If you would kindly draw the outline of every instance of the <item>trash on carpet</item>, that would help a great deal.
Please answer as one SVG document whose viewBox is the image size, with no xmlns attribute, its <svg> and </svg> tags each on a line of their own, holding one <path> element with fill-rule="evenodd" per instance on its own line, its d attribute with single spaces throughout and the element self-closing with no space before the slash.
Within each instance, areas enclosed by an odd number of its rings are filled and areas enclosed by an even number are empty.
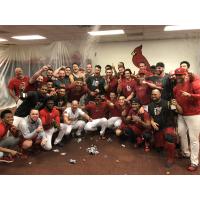
<svg viewBox="0 0 200 200">
<path fill-rule="evenodd" d="M 79 138 L 77 139 L 77 143 L 79 143 L 83 140 L 80 138 Z"/>
<path fill-rule="evenodd" d="M 73 159 L 70 159 L 69 162 L 71 164 L 76 164 L 77 161 Z"/>
<path fill-rule="evenodd" d="M 86 150 L 89 154 L 94 155 L 99 154 L 99 151 L 98 151 L 96 146 L 94 145 L 92 145 L 92 146 L 86 149 Z"/>
<path fill-rule="evenodd" d="M 107 142 L 112 142 L 112 139 L 109 137 L 107 140 Z"/>
<path fill-rule="evenodd" d="M 62 152 L 64 153 L 60 153 L 60 155 L 65 156 L 66 154 L 66 152 Z"/>
<path fill-rule="evenodd" d="M 54 149 L 53 152 L 59 152 L 59 149 Z"/>
</svg>

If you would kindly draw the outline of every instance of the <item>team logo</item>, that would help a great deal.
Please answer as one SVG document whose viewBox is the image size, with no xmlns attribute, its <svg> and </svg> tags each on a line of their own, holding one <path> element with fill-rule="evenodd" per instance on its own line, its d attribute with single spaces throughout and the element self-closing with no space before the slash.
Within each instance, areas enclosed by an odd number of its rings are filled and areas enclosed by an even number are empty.
<svg viewBox="0 0 200 200">
<path fill-rule="evenodd" d="M 127 91 L 129 91 L 130 93 L 131 89 L 131 88 L 128 84 L 126 87 Z"/>
<path fill-rule="evenodd" d="M 162 111 L 162 107 L 158 107 L 154 108 L 154 114 L 156 115 L 160 115 L 161 111 Z"/>
</svg>

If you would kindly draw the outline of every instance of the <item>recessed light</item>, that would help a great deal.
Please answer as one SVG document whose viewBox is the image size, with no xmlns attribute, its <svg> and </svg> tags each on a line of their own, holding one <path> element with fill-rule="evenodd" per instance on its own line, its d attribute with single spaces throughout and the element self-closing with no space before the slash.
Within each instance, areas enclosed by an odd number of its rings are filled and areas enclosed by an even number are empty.
<svg viewBox="0 0 200 200">
<path fill-rule="evenodd" d="M 200 25 L 173 25 L 169 26 L 165 26 L 164 31 L 173 31 L 188 30 L 196 30 L 200 29 Z"/>
<path fill-rule="evenodd" d="M 2 38 L 1 39 L 0 37 L 0 42 L 7 41 L 9 40 Z"/>
<path fill-rule="evenodd" d="M 15 36 L 11 37 L 11 38 L 19 40 L 35 40 L 46 39 L 46 37 L 39 35 L 24 35 L 22 36 Z"/>
<path fill-rule="evenodd" d="M 92 36 L 97 36 L 108 35 L 112 35 L 125 34 L 124 30 L 107 30 L 105 31 L 96 31 L 88 32 L 88 34 L 90 34 Z"/>
</svg>

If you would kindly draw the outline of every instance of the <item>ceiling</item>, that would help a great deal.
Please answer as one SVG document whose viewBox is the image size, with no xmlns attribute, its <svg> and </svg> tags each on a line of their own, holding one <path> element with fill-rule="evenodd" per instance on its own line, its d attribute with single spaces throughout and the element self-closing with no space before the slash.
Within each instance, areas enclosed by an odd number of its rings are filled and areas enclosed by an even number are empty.
<svg viewBox="0 0 200 200">
<path fill-rule="evenodd" d="M 86 32 L 96 29 L 100 30 L 121 29 L 125 31 L 125 35 L 106 36 L 102 36 L 97 38 L 97 42 L 105 42 L 128 41 L 151 40 L 166 39 L 189 38 L 195 38 L 200 37 L 200 30 L 186 31 L 181 31 L 163 32 L 164 26 L 165 25 L 104 25 L 100 26 L 82 25 L 33 25 L 4 25 L 0 27 L 0 38 L 4 38 L 9 41 L 4 42 L 0 42 L 0 45 L 13 45 L 36 44 L 48 44 L 54 41 L 61 41 L 68 40 L 72 41 L 77 40 L 84 40 L 88 38 L 88 33 Z M 39 34 L 48 38 L 46 40 L 24 41 L 17 40 L 9 38 L 16 35 L 27 35 Z"/>
</svg>

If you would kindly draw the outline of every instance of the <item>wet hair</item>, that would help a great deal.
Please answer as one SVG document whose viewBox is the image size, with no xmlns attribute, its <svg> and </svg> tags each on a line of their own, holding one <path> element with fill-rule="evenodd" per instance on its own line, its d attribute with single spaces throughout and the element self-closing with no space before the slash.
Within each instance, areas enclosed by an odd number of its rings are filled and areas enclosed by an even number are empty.
<svg viewBox="0 0 200 200">
<path fill-rule="evenodd" d="M 2 111 L 0 116 L 2 120 L 3 119 L 4 119 L 6 114 L 12 114 L 11 110 L 7 109 L 3 111 Z"/>
<path fill-rule="evenodd" d="M 101 66 L 100 65 L 96 65 L 95 68 L 97 68 L 101 70 Z"/>
<path fill-rule="evenodd" d="M 41 89 L 43 87 L 47 87 L 47 84 L 42 84 L 40 85 L 39 85 L 37 89 Z"/>
<path fill-rule="evenodd" d="M 190 69 L 190 63 L 187 61 L 184 61 L 180 62 L 180 66 L 182 64 L 186 64 L 188 69 L 189 67 Z"/>
<path fill-rule="evenodd" d="M 163 67 L 164 69 L 165 66 L 163 62 L 158 62 L 156 65 L 156 67 Z"/>
<path fill-rule="evenodd" d="M 156 66 L 155 65 L 151 65 L 150 68 L 151 69 L 156 69 Z"/>
<path fill-rule="evenodd" d="M 50 71 L 54 71 L 52 67 L 48 67 L 48 68 L 47 72 L 49 70 Z"/>
<path fill-rule="evenodd" d="M 79 64 L 75 62 L 71 64 L 73 65 L 71 66 L 76 65 L 79 67 Z"/>
<path fill-rule="evenodd" d="M 112 70 L 112 66 L 110 65 L 106 65 L 105 68 L 107 70 Z"/>
<path fill-rule="evenodd" d="M 65 67 L 64 69 L 63 67 L 58 70 L 60 71 L 65 71 Z"/>
<path fill-rule="evenodd" d="M 55 97 L 51 96 L 50 96 L 46 98 L 44 102 L 45 107 L 46 106 L 48 101 L 53 101 L 55 104 Z"/>
<path fill-rule="evenodd" d="M 129 69 L 125 69 L 124 73 L 125 72 L 128 71 L 131 75 L 132 73 L 133 72 Z"/>
<path fill-rule="evenodd" d="M 125 68 L 124 63 L 125 62 L 120 62 L 119 61 L 118 66 L 120 65 L 120 69 L 121 67 Z"/>
</svg>

